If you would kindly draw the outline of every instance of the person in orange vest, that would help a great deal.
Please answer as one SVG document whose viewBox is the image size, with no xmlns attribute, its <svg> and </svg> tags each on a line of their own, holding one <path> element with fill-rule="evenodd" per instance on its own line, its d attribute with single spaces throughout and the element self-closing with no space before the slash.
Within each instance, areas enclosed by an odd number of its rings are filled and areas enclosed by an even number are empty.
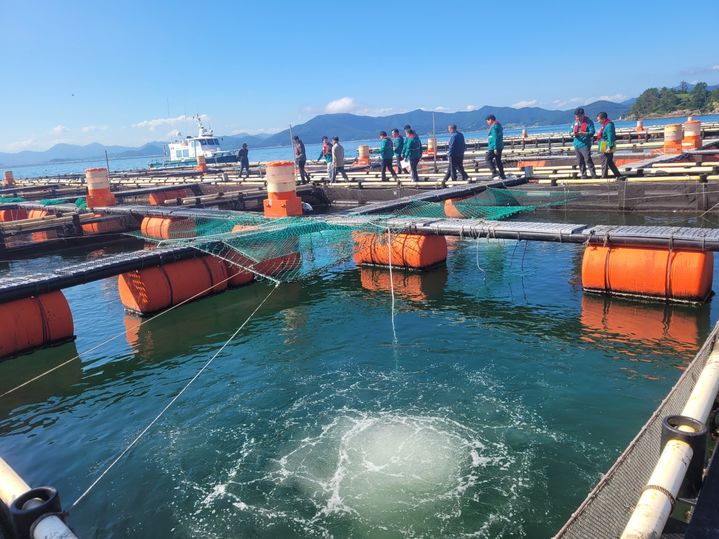
<svg viewBox="0 0 719 539">
<path fill-rule="evenodd" d="M 332 160 L 332 145 L 329 140 L 328 136 L 322 136 L 322 142 L 321 153 L 317 160 L 317 162 L 325 161 L 326 163 L 328 178 L 329 179 L 331 174 Z"/>
</svg>

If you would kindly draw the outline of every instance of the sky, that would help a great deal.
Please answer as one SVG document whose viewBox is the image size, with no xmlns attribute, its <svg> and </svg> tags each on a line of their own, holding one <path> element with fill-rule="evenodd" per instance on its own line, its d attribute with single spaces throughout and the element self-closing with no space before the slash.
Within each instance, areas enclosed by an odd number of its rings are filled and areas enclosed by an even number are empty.
<svg viewBox="0 0 719 539">
<path fill-rule="evenodd" d="M 565 109 L 599 99 L 625 100 L 652 86 L 674 86 L 682 80 L 719 83 L 719 41 L 715 38 L 719 17 L 718 0 L 613 2 L 608 10 L 598 2 L 476 1 L 433 2 L 420 0 L 346 2 L 258 1 L 169 1 L 0 0 L 3 75 L 0 79 L 0 151 L 44 150 L 58 143 L 86 144 L 93 142 L 131 146 L 197 132 L 192 116 L 200 113 L 217 135 L 275 132 L 327 112 L 385 115 L 419 108 L 442 111 L 467 110 L 485 105 Z"/>
</svg>

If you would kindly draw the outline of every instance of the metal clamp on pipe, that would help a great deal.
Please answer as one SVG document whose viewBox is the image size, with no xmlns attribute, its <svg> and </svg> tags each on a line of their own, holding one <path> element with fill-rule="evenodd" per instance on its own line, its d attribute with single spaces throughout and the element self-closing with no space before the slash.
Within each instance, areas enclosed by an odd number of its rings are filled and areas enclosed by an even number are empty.
<svg viewBox="0 0 719 539">
<path fill-rule="evenodd" d="M 685 476 L 676 498 L 691 499 L 696 498 L 701 488 L 703 472 L 706 458 L 707 429 L 704 423 L 692 418 L 680 415 L 672 415 L 664 418 L 662 422 L 661 442 L 660 446 L 662 451 L 669 440 L 675 440 L 683 442 L 690 446 L 692 450 L 692 456 Z"/>
<path fill-rule="evenodd" d="M 16 538 L 21 539 L 29 539 L 34 537 L 35 526 L 48 516 L 57 516 L 62 518 L 62 512 L 59 494 L 56 489 L 49 487 L 39 487 L 32 489 L 17 497 L 9 506 L 9 514 L 12 527 Z"/>
</svg>

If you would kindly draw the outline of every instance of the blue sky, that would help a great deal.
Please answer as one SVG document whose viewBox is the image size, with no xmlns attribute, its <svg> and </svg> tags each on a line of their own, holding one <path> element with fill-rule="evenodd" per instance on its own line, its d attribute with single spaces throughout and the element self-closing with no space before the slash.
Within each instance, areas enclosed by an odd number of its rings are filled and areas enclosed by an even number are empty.
<svg viewBox="0 0 719 539">
<path fill-rule="evenodd" d="M 195 132 L 189 116 L 202 113 L 218 135 L 278 130 L 326 111 L 379 115 L 421 108 L 452 111 L 485 105 L 541 106 L 562 109 L 599 98 L 626 99 L 650 86 L 675 85 L 681 80 L 719 83 L 719 46 L 716 39 L 719 11 L 716 0 L 682 2 L 538 2 L 534 1 L 462 2 L 389 1 L 373 2 L 174 1 L 66 1 L 0 0 L 2 66 L 0 151 L 43 150 L 58 142 L 136 145 L 149 141 L 169 139 L 173 131 Z"/>
</svg>

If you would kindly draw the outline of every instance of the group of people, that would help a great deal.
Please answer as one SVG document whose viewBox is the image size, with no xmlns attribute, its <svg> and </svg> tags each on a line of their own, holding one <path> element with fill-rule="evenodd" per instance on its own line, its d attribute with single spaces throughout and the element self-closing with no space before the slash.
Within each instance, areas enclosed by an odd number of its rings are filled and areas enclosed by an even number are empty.
<svg viewBox="0 0 719 539">
<path fill-rule="evenodd" d="M 597 178 L 595 167 L 591 154 L 592 147 L 595 136 L 595 127 L 593 122 L 585 113 L 584 109 L 580 107 L 575 110 L 575 121 L 573 129 L 573 144 L 580 172 L 582 178 L 588 178 L 587 169 L 592 178 Z M 614 152 L 616 148 L 616 132 L 614 124 L 608 117 L 607 112 L 598 112 L 597 121 L 602 127 L 596 135 L 598 150 L 601 156 L 601 178 L 607 178 L 610 169 L 615 177 L 620 177 L 621 173 L 614 162 Z"/>
<path fill-rule="evenodd" d="M 614 124 L 605 112 L 601 112 L 596 116 L 601 128 L 596 134 L 594 123 L 585 113 L 582 107 L 575 109 L 575 121 L 573 129 L 573 144 L 582 178 L 588 178 L 587 170 L 593 179 L 597 176 L 591 152 L 595 134 L 601 156 L 601 177 L 606 178 L 610 169 L 617 178 L 622 175 L 614 162 L 613 154 L 616 148 L 616 133 Z M 397 128 L 391 129 L 391 139 L 385 130 L 379 133 L 380 144 L 379 153 L 381 160 L 381 180 L 387 182 L 387 171 L 396 180 L 399 173 L 409 172 L 413 181 L 419 181 L 418 166 L 422 156 L 422 142 L 410 125 L 404 125 L 404 137 Z M 493 178 L 506 179 L 502 162 L 503 142 L 503 127 L 491 113 L 485 118 L 489 129 L 487 150 L 485 160 Z M 466 148 L 465 138 L 454 123 L 448 126 L 449 137 L 447 155 L 448 168 L 443 180 L 456 180 L 458 175 L 465 181 L 468 177 L 463 165 Z M 322 140 L 321 152 L 316 162 L 326 162 L 329 181 L 334 182 L 339 174 L 349 182 L 345 167 L 345 157 L 344 148 L 336 135 L 331 140 L 326 135 Z M 304 143 L 299 136 L 294 136 L 295 157 L 302 183 L 309 183 L 310 176 L 305 169 L 307 157 Z M 240 175 L 244 171 L 249 175 L 248 145 L 244 143 L 239 151 Z"/>
</svg>

